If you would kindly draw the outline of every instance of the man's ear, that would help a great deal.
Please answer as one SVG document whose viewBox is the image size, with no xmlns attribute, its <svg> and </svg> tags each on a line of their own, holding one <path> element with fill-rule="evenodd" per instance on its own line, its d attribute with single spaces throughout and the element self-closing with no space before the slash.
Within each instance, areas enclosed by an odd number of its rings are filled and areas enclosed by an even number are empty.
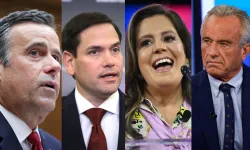
<svg viewBox="0 0 250 150">
<path fill-rule="evenodd" d="M 248 44 L 245 44 L 241 50 L 242 60 L 243 61 L 248 55 L 250 51 L 250 43 L 246 43 Z"/>
<path fill-rule="evenodd" d="M 71 53 L 66 50 L 65 50 L 62 55 L 62 59 L 67 72 L 69 74 L 73 76 L 75 72 L 75 57 L 71 54 L 73 53 Z"/>
<path fill-rule="evenodd" d="M 2 80 L 3 73 L 4 69 L 4 66 L 1 59 L 0 60 L 0 83 Z"/>
</svg>

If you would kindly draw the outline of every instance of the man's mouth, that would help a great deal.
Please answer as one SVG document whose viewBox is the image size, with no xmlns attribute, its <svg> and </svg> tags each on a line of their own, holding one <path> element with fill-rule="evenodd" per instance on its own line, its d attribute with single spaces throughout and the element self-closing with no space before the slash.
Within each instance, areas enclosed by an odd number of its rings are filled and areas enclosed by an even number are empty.
<svg viewBox="0 0 250 150">
<path fill-rule="evenodd" d="M 41 84 L 42 87 L 45 87 L 56 90 L 57 92 L 58 88 L 58 84 L 54 81 L 43 81 Z"/>
<path fill-rule="evenodd" d="M 118 76 L 118 73 L 112 72 L 107 72 L 109 73 L 105 73 L 100 76 L 102 78 L 112 78 Z"/>
</svg>

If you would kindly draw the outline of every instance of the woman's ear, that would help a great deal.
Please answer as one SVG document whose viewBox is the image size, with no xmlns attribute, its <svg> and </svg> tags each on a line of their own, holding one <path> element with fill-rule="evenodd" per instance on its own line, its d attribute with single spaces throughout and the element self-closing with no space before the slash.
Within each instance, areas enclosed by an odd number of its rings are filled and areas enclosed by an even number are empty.
<svg viewBox="0 0 250 150">
<path fill-rule="evenodd" d="M 73 76 L 75 73 L 75 58 L 71 53 L 66 50 L 65 50 L 62 55 L 62 59 L 67 72 L 68 73 Z"/>
</svg>

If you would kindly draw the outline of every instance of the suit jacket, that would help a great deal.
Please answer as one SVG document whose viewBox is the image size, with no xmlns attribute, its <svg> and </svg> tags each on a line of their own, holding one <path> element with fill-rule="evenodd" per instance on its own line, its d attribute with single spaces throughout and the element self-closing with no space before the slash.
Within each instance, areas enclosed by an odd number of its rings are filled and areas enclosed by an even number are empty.
<svg viewBox="0 0 250 150">
<path fill-rule="evenodd" d="M 13 130 L 8 122 L 2 114 L 0 111 L 0 150 L 23 150 Z M 39 129 L 39 132 L 44 150 L 61 150 L 61 143 L 56 138 L 52 136 L 48 133 L 41 129 Z"/>
<path fill-rule="evenodd" d="M 205 69 L 192 77 L 192 135 L 192 150 L 220 150 L 219 139 L 217 125 L 216 118 L 214 114 L 214 109 L 211 90 L 209 81 L 208 76 Z M 243 150 L 249 150 L 250 146 L 250 88 L 250 68 L 243 64 L 243 71 L 242 94 L 242 119 L 243 141 Z"/>
<path fill-rule="evenodd" d="M 62 107 L 63 107 L 62 114 L 62 144 L 63 150 L 86 150 L 86 147 L 84 141 L 80 123 L 80 119 L 79 116 L 76 102 L 74 94 L 76 90 L 73 90 L 68 96 L 64 97 L 63 96 L 63 100 Z M 125 99 L 124 101 L 125 96 L 124 93 L 123 93 L 119 90 L 120 109 L 119 118 L 119 136 L 117 140 L 118 140 L 118 150 L 124 150 L 125 148 Z"/>
</svg>

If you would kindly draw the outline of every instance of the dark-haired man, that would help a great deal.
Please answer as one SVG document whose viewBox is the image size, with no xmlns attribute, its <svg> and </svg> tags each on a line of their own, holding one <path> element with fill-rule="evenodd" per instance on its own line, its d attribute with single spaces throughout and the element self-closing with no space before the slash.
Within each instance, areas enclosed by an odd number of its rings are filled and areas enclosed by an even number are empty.
<svg viewBox="0 0 250 150">
<path fill-rule="evenodd" d="M 46 132 L 38 128 L 38 125 L 41 124 L 49 113 L 54 110 L 60 87 L 60 71 L 61 67 L 60 62 L 61 56 L 59 39 L 55 31 L 55 26 L 54 17 L 50 14 L 46 12 L 37 10 L 29 10 L 25 11 L 19 11 L 11 13 L 0 20 L 0 90 L 0 150 L 60 150 L 61 146 L 60 142 Z"/>
<path fill-rule="evenodd" d="M 63 43 L 63 62 L 68 73 L 76 79 L 76 88 L 67 96 L 63 98 L 63 149 L 67 150 L 68 149 L 108 150 L 125 149 L 125 131 L 124 126 L 125 122 L 124 105 L 124 94 L 118 89 L 122 79 L 123 58 L 120 46 L 121 38 L 121 34 L 117 26 L 113 23 L 109 17 L 101 13 L 94 12 L 92 13 L 82 13 L 72 18 L 65 26 L 62 33 Z"/>
</svg>

